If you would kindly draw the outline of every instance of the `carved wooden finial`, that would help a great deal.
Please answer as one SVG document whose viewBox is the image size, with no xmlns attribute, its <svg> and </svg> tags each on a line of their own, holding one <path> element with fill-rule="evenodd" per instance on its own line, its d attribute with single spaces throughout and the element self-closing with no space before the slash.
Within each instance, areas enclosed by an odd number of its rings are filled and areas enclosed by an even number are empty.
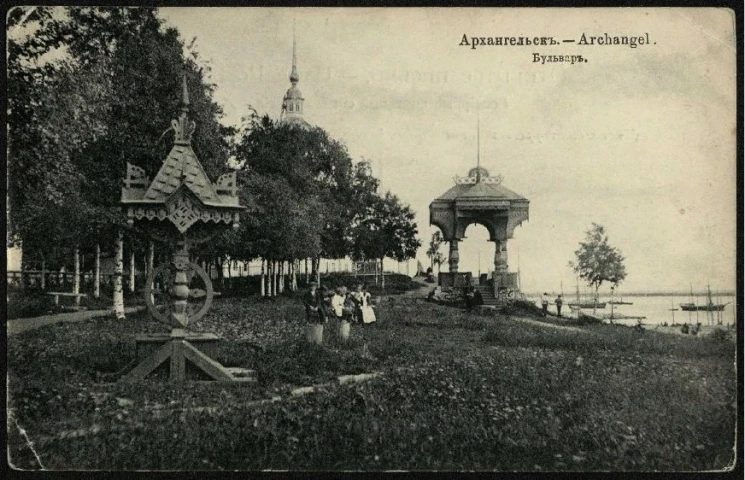
<svg viewBox="0 0 745 480">
<path fill-rule="evenodd" d="M 173 119 L 171 125 L 175 132 L 176 136 L 175 143 L 179 145 L 190 145 L 191 137 L 195 129 L 195 122 L 188 119 L 189 103 L 189 97 L 186 77 L 185 73 L 182 79 L 182 89 L 181 110 L 181 114 L 178 119 Z"/>
</svg>

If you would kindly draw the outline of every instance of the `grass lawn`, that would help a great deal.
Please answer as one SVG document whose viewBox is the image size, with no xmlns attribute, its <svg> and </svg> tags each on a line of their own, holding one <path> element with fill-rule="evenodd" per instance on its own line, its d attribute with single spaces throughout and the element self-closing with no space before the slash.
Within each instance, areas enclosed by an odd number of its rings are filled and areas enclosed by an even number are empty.
<svg viewBox="0 0 745 480">
<path fill-rule="evenodd" d="M 524 323 L 505 316 L 484 316 L 405 297 L 385 297 L 378 309 L 379 323 L 364 328 L 354 325 L 348 346 L 337 343 L 333 323 L 326 326 L 324 347 L 304 345 L 304 313 L 296 299 L 260 300 L 256 298 L 217 300 L 210 314 L 195 325 L 195 330 L 216 332 L 225 338 L 214 358 L 226 365 L 256 369 L 258 385 L 189 383 L 179 387 L 156 379 L 134 386 L 110 381 L 134 359 L 134 334 L 169 330 L 166 326 L 149 321 L 144 313 L 118 322 L 111 317 L 41 328 L 8 338 L 9 399 L 9 443 L 11 463 L 19 468 L 46 469 L 298 470 L 471 469 L 516 471 L 643 470 L 681 471 L 723 469 L 733 462 L 736 416 L 735 342 L 726 338 L 676 336 L 609 325 L 579 325 L 568 329 Z M 337 375 L 380 372 L 384 375 L 358 384 L 341 385 L 331 382 Z M 291 396 L 292 388 L 329 383 L 314 394 Z M 281 396 L 277 402 L 256 401 Z"/>
</svg>

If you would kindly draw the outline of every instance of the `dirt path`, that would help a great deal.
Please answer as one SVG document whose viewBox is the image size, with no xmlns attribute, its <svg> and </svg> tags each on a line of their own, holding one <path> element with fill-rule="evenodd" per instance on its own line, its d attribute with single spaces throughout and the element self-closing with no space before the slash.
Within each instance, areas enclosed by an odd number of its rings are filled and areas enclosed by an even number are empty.
<svg viewBox="0 0 745 480">
<path fill-rule="evenodd" d="M 538 326 L 551 328 L 561 330 L 567 331 L 571 331 L 583 333 L 587 333 L 587 331 L 577 327 L 569 326 L 563 326 L 539 321 L 523 317 L 512 317 L 512 320 L 516 320 L 525 323 Z"/>
<path fill-rule="evenodd" d="M 404 297 L 422 298 L 426 299 L 431 291 L 437 286 L 434 283 L 430 284 L 424 283 L 417 281 L 416 283 L 420 284 L 419 288 L 414 290 L 410 290 L 400 295 Z"/>
</svg>

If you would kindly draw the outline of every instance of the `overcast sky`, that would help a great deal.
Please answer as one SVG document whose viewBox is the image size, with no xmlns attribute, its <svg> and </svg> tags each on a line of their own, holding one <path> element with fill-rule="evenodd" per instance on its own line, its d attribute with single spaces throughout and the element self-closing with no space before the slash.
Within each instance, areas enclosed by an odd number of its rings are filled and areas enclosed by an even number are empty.
<svg viewBox="0 0 745 480">
<path fill-rule="evenodd" d="M 389 9 L 162 8 L 162 17 L 178 29 L 187 42 L 196 36 L 198 52 L 211 66 L 217 101 L 225 108 L 227 124 L 238 124 L 249 105 L 276 118 L 289 83 L 294 21 L 297 34 L 299 85 L 305 99 L 305 118 L 346 144 L 353 159 L 370 159 L 384 189 L 392 191 L 415 210 L 423 244 L 418 257 L 426 267 L 426 244 L 436 227 L 429 227 L 429 203 L 452 186 L 454 175 L 464 175 L 476 162 L 476 118 L 481 117 L 481 165 L 504 178 L 504 186 L 530 199 L 530 220 L 518 227 L 508 245 L 510 270 L 520 267 L 523 290 L 573 291 L 576 279 L 567 264 L 592 221 L 605 225 L 611 242 L 625 254 L 628 275 L 622 291 L 705 289 L 707 282 L 715 289 L 735 288 L 736 230 L 736 79 L 734 17 L 727 9 Z M 462 271 L 482 271 L 493 268 L 493 246 L 484 227 L 472 225 L 460 247 Z M 462 36 L 547 36 L 576 41 L 553 46 L 460 46 Z M 581 35 L 602 36 L 605 31 L 612 36 L 648 36 L 652 44 L 636 47 L 578 45 Z M 582 55 L 588 62 L 541 64 L 533 61 L 533 55 Z"/>
</svg>

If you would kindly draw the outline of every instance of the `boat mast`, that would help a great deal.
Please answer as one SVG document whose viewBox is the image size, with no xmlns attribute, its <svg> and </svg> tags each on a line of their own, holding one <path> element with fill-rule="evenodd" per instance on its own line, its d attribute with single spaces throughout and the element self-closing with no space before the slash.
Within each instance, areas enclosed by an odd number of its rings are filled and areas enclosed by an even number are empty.
<svg viewBox="0 0 745 480">
<path fill-rule="evenodd" d="M 694 294 L 693 296 L 692 282 L 690 285 L 690 292 L 692 309 L 690 310 L 689 311 L 689 323 L 691 323 L 692 319 L 692 315 L 691 311 L 696 310 L 697 312 L 697 307 L 695 301 Z"/>
<path fill-rule="evenodd" d="M 674 294 L 671 298 L 671 304 L 672 322 L 673 327 L 675 324 L 675 317 L 674 310 L 675 312 L 674 301 Z"/>
</svg>

